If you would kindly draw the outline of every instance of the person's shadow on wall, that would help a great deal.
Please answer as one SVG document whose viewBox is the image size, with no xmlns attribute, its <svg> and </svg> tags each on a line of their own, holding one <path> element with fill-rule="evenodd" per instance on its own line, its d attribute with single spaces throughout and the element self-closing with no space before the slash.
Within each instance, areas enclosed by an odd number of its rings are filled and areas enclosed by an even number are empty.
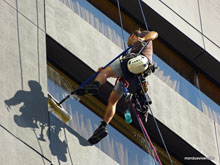
<svg viewBox="0 0 220 165">
<path fill-rule="evenodd" d="M 36 81 L 30 80 L 28 83 L 30 91 L 19 90 L 13 97 L 9 99 L 4 101 L 8 109 L 10 112 L 11 106 L 15 106 L 21 103 L 24 103 L 19 110 L 21 114 L 19 115 L 14 115 L 14 120 L 17 125 L 21 127 L 28 128 L 32 128 L 36 137 L 40 141 L 46 141 L 45 136 L 47 136 L 50 142 L 49 146 L 52 154 L 57 157 L 58 161 L 66 162 L 67 158 L 66 156 L 68 148 L 68 141 L 66 137 L 63 141 L 59 137 L 59 132 L 67 130 L 78 138 L 81 145 L 86 146 L 90 144 L 84 139 L 76 132 L 69 127 L 61 121 L 51 113 L 49 115 L 48 108 L 48 99 L 44 96 L 41 85 Z M 40 134 L 36 135 L 37 129 L 40 129 Z M 44 129 L 46 129 L 46 133 L 44 133 Z"/>
<path fill-rule="evenodd" d="M 47 97 L 45 97 L 40 84 L 36 81 L 30 80 L 28 83 L 30 90 L 30 91 L 19 90 L 16 93 L 13 97 L 9 99 L 4 101 L 7 106 L 7 109 L 10 110 L 10 107 L 13 106 L 23 103 L 23 105 L 19 110 L 21 114 L 19 115 L 14 115 L 14 120 L 17 125 L 21 127 L 28 128 L 32 128 L 37 139 L 38 140 L 42 141 L 46 141 L 46 137 L 44 136 L 48 136 L 48 138 L 50 142 L 49 146 L 52 154 L 57 156 L 59 160 L 64 161 L 66 161 L 67 145 L 65 141 L 60 140 L 58 135 L 60 131 L 64 126 L 62 122 L 57 119 L 56 124 L 58 125 L 54 125 L 50 126 L 49 120 L 48 105 L 48 101 Z M 62 148 L 62 152 L 58 152 L 54 150 L 57 149 L 56 145 L 58 145 L 60 149 L 61 148 Z M 36 133 L 38 128 L 39 130 L 40 128 L 40 133 L 38 136 Z M 44 129 L 48 129 L 46 131 L 46 135 L 45 135 L 44 130 Z M 52 136 L 52 141 L 51 139 Z"/>
<path fill-rule="evenodd" d="M 33 129 L 41 127 L 42 131 L 48 124 L 47 102 L 47 98 L 45 97 L 40 84 L 36 81 L 30 80 L 28 83 L 30 90 L 31 91 L 27 91 L 21 90 L 17 91 L 14 97 L 4 101 L 7 106 L 7 109 L 10 110 L 11 106 L 15 106 L 23 102 L 23 107 L 22 105 L 19 111 L 22 113 L 19 115 L 14 115 L 14 120 L 17 125 L 21 127 L 29 128 L 33 128 Z M 41 134 L 40 140 L 44 140 L 42 135 Z"/>
</svg>

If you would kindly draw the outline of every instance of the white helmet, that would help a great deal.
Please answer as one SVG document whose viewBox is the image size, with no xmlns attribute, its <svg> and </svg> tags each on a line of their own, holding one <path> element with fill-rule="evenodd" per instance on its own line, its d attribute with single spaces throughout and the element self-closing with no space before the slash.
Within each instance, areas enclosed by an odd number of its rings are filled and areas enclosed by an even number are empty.
<svg viewBox="0 0 220 165">
<path fill-rule="evenodd" d="M 131 73 L 138 74 L 139 74 L 145 71 L 148 67 L 148 60 L 145 56 L 141 55 L 138 56 L 133 58 L 128 61 L 127 65 L 128 69 Z"/>
</svg>

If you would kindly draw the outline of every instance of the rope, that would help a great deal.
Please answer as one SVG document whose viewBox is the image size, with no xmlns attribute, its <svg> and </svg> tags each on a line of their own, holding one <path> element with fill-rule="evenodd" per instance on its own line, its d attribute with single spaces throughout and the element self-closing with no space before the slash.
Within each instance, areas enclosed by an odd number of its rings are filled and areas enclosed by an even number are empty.
<svg viewBox="0 0 220 165">
<path fill-rule="evenodd" d="M 171 165 L 173 164 L 169 153 L 167 147 L 165 143 L 162 135 L 156 120 L 154 116 L 151 108 L 149 104 L 149 108 L 150 110 L 155 124 L 161 139 L 164 147 L 168 156 L 169 160 Z M 147 31 L 149 31 L 149 30 L 145 17 L 142 6 L 141 1 L 142 0 L 138 0 L 139 5 L 142 15 L 142 16 L 144 20 L 145 26 Z M 138 78 L 140 83 L 141 83 L 141 87 L 144 92 L 144 90 L 141 82 L 139 78 Z M 146 98 L 146 95 L 145 96 Z"/>
<path fill-rule="evenodd" d="M 159 156 L 158 156 L 156 151 L 152 143 L 151 142 L 150 138 L 149 138 L 148 134 L 144 134 L 146 133 L 146 132 L 145 128 L 143 131 L 143 123 L 142 124 L 142 125 L 141 124 L 139 120 L 138 119 L 140 126 L 142 126 L 141 128 L 143 133 L 145 137 L 146 140 L 146 135 L 148 136 L 149 143 L 151 144 L 152 150 L 153 150 L 156 157 L 159 163 L 162 164 L 160 161 Z M 120 21 L 122 36 L 123 38 L 124 48 L 126 48 L 125 43 L 124 35 L 123 30 L 123 26 L 120 9 L 120 4 L 119 0 L 117 0 L 118 9 Z M 147 32 L 148 30 L 149 32 L 146 20 L 144 16 L 143 10 L 141 5 L 140 0 L 137 2 L 139 2 L 140 10 L 141 8 L 141 13 L 142 13 L 146 28 Z M 139 54 L 142 50 L 148 43 L 139 51 Z"/>
<path fill-rule="evenodd" d="M 141 129 L 143 133 L 147 146 L 149 154 L 149 156 L 150 154 L 154 162 L 154 165 L 156 165 L 157 158 L 156 157 L 156 153 L 155 155 L 153 148 L 152 150 L 149 141 L 148 143 L 147 137 L 144 132 L 144 128 L 142 126 Z M 139 122 L 137 115 L 136 117 L 138 121 L 139 125 L 141 125 L 140 120 Z"/>
<path fill-rule="evenodd" d="M 126 46 L 124 36 L 123 28 L 123 24 L 121 16 L 120 4 L 119 0 L 117 0 L 118 10 L 120 20 L 120 24 L 122 35 L 123 42 L 124 46 L 124 49 L 126 49 Z"/>
<path fill-rule="evenodd" d="M 119 81 L 121 84 L 124 92 L 125 98 L 126 96 L 125 100 L 126 104 L 128 102 L 130 103 L 129 110 L 131 106 L 133 110 L 138 121 L 140 127 L 144 136 L 146 142 L 149 155 L 151 155 L 154 161 L 154 163 L 155 165 L 157 160 L 159 164 L 159 165 L 163 165 L 162 164 L 158 155 L 148 134 L 147 131 L 144 126 L 138 113 L 137 112 L 136 108 L 132 100 L 132 96 L 129 92 L 128 89 L 128 85 L 125 79 L 120 79 Z M 127 100 L 126 98 L 128 97 L 129 99 Z"/>
<path fill-rule="evenodd" d="M 133 47 L 133 45 L 132 45 L 129 47 L 120 54 L 107 64 L 102 68 L 104 69 L 114 62 L 116 60 L 119 58 Z M 88 83 L 94 78 L 98 75 L 99 72 L 97 72 L 94 74 L 81 84 L 77 89 L 82 87 Z M 59 103 L 59 105 L 66 101 L 68 99 L 69 99 L 71 95 L 74 95 L 75 90 L 73 90 L 73 91 L 62 99 Z"/>
<path fill-rule="evenodd" d="M 144 15 L 143 9 L 141 3 L 141 1 L 139 0 L 138 1 L 141 12 L 141 14 L 142 14 L 145 25 L 147 31 L 149 31 L 149 29 Z"/>
<path fill-rule="evenodd" d="M 135 108 L 133 103 L 131 98 L 130 100 L 129 100 L 132 107 L 134 111 L 140 125 L 142 131 L 144 135 L 147 139 L 148 140 L 153 151 L 159 164 L 159 165 L 163 165 L 162 164 L 158 155 L 155 148 L 154 147 L 152 142 L 143 124 L 138 114 L 137 113 L 136 108 Z"/>
<path fill-rule="evenodd" d="M 152 116 L 155 124 L 158 132 L 162 141 L 164 147 L 168 156 L 168 158 L 170 162 L 171 165 L 173 165 L 171 158 L 166 145 L 160 130 L 157 122 L 153 114 L 153 112 L 148 102 L 147 103 L 149 108 Z M 142 89 L 143 92 L 144 90 L 143 86 L 139 77 L 138 78 L 138 79 Z M 146 98 L 146 93 L 145 96 Z M 147 98 L 146 99 L 147 101 Z"/>
</svg>

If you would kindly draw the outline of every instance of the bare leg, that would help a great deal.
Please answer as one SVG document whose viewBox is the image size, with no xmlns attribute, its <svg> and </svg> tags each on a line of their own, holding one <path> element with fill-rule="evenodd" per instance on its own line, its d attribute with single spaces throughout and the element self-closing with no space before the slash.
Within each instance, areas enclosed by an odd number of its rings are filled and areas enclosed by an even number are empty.
<svg viewBox="0 0 220 165">
<path fill-rule="evenodd" d="M 119 100 L 120 100 L 120 96 L 117 92 L 113 90 L 110 95 L 108 101 L 108 103 L 104 117 L 104 121 L 108 124 L 109 124 L 113 117 L 116 111 L 116 106 Z"/>
<path fill-rule="evenodd" d="M 83 86 L 84 87 L 79 88 L 74 91 L 76 95 L 81 96 L 85 95 L 86 94 L 97 94 L 99 86 L 104 84 L 107 80 L 107 78 L 115 76 L 114 75 L 114 73 L 111 67 L 109 66 L 107 67 L 106 68 L 101 70 L 96 77 L 94 82 L 92 84 Z"/>
<path fill-rule="evenodd" d="M 107 80 L 107 78 L 115 76 L 114 75 L 114 73 L 111 67 L 107 66 L 109 67 L 107 67 L 104 69 L 100 71 L 100 72 L 95 79 L 96 82 L 97 80 L 100 84 L 100 85 L 104 84 Z"/>
</svg>

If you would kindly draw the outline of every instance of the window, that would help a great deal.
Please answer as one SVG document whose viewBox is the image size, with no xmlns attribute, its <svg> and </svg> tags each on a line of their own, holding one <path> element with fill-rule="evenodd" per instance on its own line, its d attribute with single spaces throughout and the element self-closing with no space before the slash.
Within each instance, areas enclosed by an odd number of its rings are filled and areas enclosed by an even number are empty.
<svg viewBox="0 0 220 165">
<path fill-rule="evenodd" d="M 195 67 L 188 63 L 162 42 L 163 41 L 155 40 L 154 43 L 154 51 L 155 53 L 153 58 L 154 62 L 158 65 L 159 69 L 156 73 L 156 75 L 182 96 L 204 113 L 219 124 L 220 124 L 220 88 L 212 82 L 205 76 L 195 68 Z M 115 17 L 113 13 L 119 12 L 118 11 L 117 7 L 107 2 L 102 1 L 98 2 L 94 0 L 87 0 L 98 8 L 113 20 L 119 24 L 119 16 Z M 121 11 L 123 22 L 124 29 L 130 32 L 135 29 L 142 28 L 136 20 L 133 20 L 122 11 Z M 105 5 L 111 6 L 111 11 L 101 7 Z M 126 36 L 129 35 L 125 31 Z M 117 32 L 120 34 L 120 31 Z"/>
<path fill-rule="evenodd" d="M 135 144 L 122 134 L 116 130 L 116 129 L 109 125 L 108 128 L 109 135 L 100 142 L 95 146 L 99 148 L 104 152 L 115 160 L 122 165 L 131 165 L 136 164 L 140 165 L 149 164 L 154 164 L 154 159 L 142 149 Z M 102 119 L 99 117 L 84 105 L 81 103 L 85 101 L 90 102 L 92 101 L 88 98 L 83 98 L 86 100 L 80 102 L 72 98 L 63 104 L 67 112 L 72 115 L 72 120 L 69 121 L 68 124 L 72 129 L 78 133 L 87 140 L 91 136 L 94 130 L 98 127 L 99 123 Z M 48 65 L 48 92 L 52 94 L 57 100 L 60 100 L 76 87 L 76 84 L 70 81 L 66 78 L 59 72 L 55 70 L 52 66 Z M 144 140 L 143 142 L 143 137 L 139 137 L 140 135 L 130 130 L 130 133 L 135 135 L 141 142 L 143 146 L 146 145 Z M 105 111 L 104 109 L 100 110 L 100 105 L 97 101 L 92 103 L 93 107 L 98 109 L 100 111 Z"/>
<path fill-rule="evenodd" d="M 155 72 L 155 75 L 177 92 L 186 99 L 192 104 L 211 118 L 219 124 L 220 124 L 220 113 L 219 109 L 220 109 L 219 105 L 217 104 L 200 90 L 200 85 L 199 87 L 200 82 L 198 78 L 198 74 L 199 74 L 201 78 L 201 73 L 197 73 L 194 68 L 190 67 L 184 67 L 184 65 L 180 66 L 175 66 L 173 67 L 178 67 L 181 71 L 184 76 L 181 75 L 162 60 L 157 56 L 154 54 L 153 58 L 154 64 L 155 62 L 159 69 Z M 188 80 L 184 77 L 187 75 Z M 209 84 L 211 82 L 207 83 L 207 87 Z M 179 65 L 177 64 L 172 64 L 175 65 Z"/>
</svg>

